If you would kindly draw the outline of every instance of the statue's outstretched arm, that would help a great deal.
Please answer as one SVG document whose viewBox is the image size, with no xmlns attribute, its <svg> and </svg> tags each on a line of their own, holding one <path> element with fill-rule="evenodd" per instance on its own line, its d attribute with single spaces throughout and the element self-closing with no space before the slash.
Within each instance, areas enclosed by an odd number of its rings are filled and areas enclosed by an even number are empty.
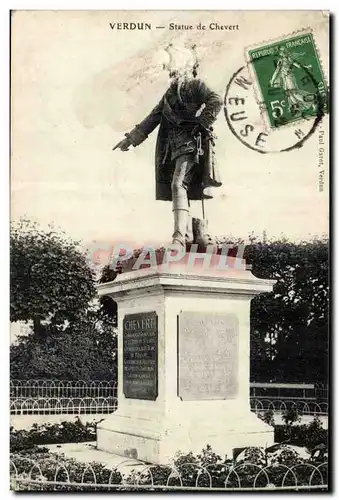
<svg viewBox="0 0 339 500">
<path fill-rule="evenodd" d="M 163 97 L 160 101 L 144 120 L 134 127 L 130 132 L 125 134 L 126 138 L 119 142 L 113 149 L 114 150 L 118 148 L 124 151 L 128 150 L 129 146 L 133 145 L 135 147 L 143 142 L 148 136 L 159 124 L 161 120 L 164 100 L 163 101 Z"/>
</svg>

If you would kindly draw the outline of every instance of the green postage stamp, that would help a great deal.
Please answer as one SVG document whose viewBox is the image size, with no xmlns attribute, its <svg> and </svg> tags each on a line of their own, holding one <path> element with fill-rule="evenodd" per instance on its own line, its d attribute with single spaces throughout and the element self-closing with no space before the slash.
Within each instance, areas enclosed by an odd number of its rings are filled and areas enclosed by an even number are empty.
<svg viewBox="0 0 339 500">
<path fill-rule="evenodd" d="M 316 46 L 311 31 L 286 37 L 271 43 L 264 43 L 246 51 L 246 58 L 249 64 L 251 74 L 255 81 L 261 108 L 265 110 L 266 118 L 271 128 L 275 129 L 287 124 L 301 120 L 314 118 L 328 112 L 328 92 Z"/>
</svg>

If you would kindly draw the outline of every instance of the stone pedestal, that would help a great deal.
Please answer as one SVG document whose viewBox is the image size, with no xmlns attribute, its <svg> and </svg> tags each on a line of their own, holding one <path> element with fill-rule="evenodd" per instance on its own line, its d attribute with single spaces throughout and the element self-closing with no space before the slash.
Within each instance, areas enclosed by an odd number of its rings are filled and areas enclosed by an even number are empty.
<svg viewBox="0 0 339 500">
<path fill-rule="evenodd" d="M 114 282 L 98 285 L 99 295 L 108 295 L 118 302 L 118 410 L 98 425 L 97 434 L 98 449 L 158 464 L 169 463 L 177 451 L 199 453 L 208 443 L 217 454 L 231 456 L 233 448 L 247 446 L 268 446 L 273 444 L 273 428 L 260 420 L 250 411 L 249 392 L 250 370 L 249 356 L 250 330 L 250 301 L 256 294 L 272 291 L 273 281 L 258 279 L 246 268 L 224 270 L 196 268 L 190 271 L 178 262 L 165 270 L 159 266 L 120 274 Z"/>
</svg>

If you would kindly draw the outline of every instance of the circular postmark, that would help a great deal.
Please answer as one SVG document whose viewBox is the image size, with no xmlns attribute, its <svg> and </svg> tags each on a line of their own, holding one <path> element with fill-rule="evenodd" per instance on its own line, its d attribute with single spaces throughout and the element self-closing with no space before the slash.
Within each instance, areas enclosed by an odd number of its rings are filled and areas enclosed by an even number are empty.
<svg viewBox="0 0 339 500">
<path fill-rule="evenodd" d="M 266 84 L 264 91 L 263 91 L 257 78 L 253 62 L 248 62 L 234 73 L 226 87 L 224 102 L 224 110 L 226 121 L 231 131 L 244 146 L 261 153 L 287 152 L 301 147 L 312 136 L 327 110 L 327 91 L 322 80 L 318 81 L 310 69 L 299 63 L 295 63 L 298 70 L 298 79 L 286 73 L 279 79 L 275 77 L 279 68 L 267 75 L 265 82 L 273 83 L 273 85 Z M 264 56 L 256 58 L 256 64 L 261 63 L 264 68 L 263 60 L 269 56 Z M 303 84 L 308 90 L 302 89 Z"/>
</svg>

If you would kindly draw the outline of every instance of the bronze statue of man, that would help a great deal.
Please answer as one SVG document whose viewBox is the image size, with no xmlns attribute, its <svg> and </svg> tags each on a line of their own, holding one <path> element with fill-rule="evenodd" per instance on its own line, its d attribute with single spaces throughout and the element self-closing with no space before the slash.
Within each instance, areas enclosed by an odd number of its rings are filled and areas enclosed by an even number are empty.
<svg viewBox="0 0 339 500">
<path fill-rule="evenodd" d="M 174 217 L 174 230 L 171 242 L 185 246 L 186 242 L 192 242 L 192 222 L 189 215 L 189 200 L 204 200 L 213 196 L 204 193 L 205 188 L 221 186 L 214 155 L 214 138 L 212 126 L 222 106 L 222 101 L 219 95 L 208 88 L 204 82 L 197 78 L 197 59 L 192 50 L 184 49 L 176 53 L 174 47 L 171 53 L 171 46 L 166 49 L 171 56 L 169 64 L 165 66 L 169 71 L 171 82 L 168 89 L 160 101 L 147 117 L 132 130 L 113 149 L 119 148 L 126 152 L 131 145 L 136 146 L 142 143 L 155 128 L 160 125 L 157 139 L 155 157 L 156 181 L 156 200 L 172 201 L 172 205 Z"/>
</svg>

